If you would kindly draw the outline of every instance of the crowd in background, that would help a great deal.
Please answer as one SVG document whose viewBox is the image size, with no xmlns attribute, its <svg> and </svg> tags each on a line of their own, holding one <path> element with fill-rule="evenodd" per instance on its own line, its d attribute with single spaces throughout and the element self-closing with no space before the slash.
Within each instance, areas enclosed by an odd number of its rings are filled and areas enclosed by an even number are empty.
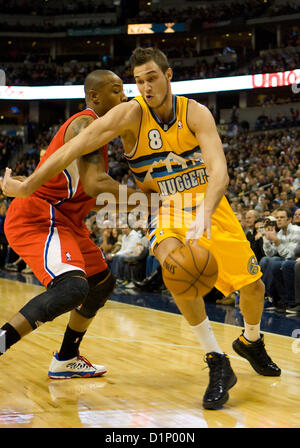
<svg viewBox="0 0 300 448">
<path fill-rule="evenodd" d="M 220 4 L 206 5 L 198 5 L 194 7 L 189 7 L 180 9 L 172 8 L 167 9 L 159 8 L 152 10 L 142 10 L 137 17 L 131 18 L 131 23 L 145 23 L 144 21 L 159 23 L 163 23 L 173 21 L 183 21 L 185 22 L 194 18 L 202 23 L 209 22 L 219 22 L 229 20 L 239 19 L 244 21 L 252 18 L 259 17 L 264 15 L 271 16 L 283 14 L 293 14 L 299 11 L 299 6 L 297 3 L 289 2 L 288 7 L 283 8 L 277 7 L 274 8 L 274 1 L 270 0 L 267 2 L 264 0 L 254 0 L 242 2 L 238 1 L 225 2 Z"/>
<path fill-rule="evenodd" d="M 24 31 L 22 32 L 49 33 L 55 33 L 64 32 L 68 29 L 91 29 L 101 27 L 110 27 L 116 24 L 114 19 L 103 19 L 93 20 L 89 19 L 82 23 L 78 23 L 78 20 L 69 20 L 62 24 L 60 23 L 58 24 L 52 21 L 48 18 L 38 23 L 27 23 L 22 21 L 14 23 L 9 23 L 6 21 L 0 21 L 0 26 L 3 31 L 9 32 Z"/>
<path fill-rule="evenodd" d="M 227 20 L 234 18 L 240 18 L 247 19 L 264 15 L 271 16 L 294 14 L 300 12 L 300 8 L 298 2 L 292 0 L 278 4 L 273 0 L 253 0 L 244 2 L 235 0 L 218 4 L 208 5 L 199 5 L 185 7 L 179 10 L 175 8 L 167 8 L 157 7 L 155 8 L 141 9 L 137 16 L 130 19 L 135 23 L 140 20 L 148 19 L 146 20 L 163 22 L 173 20 L 185 20 L 196 15 L 202 17 L 204 22 L 215 22 Z M 30 10 L 32 15 L 53 16 L 61 14 L 84 14 L 88 11 L 94 13 L 118 12 L 118 2 L 113 2 L 106 0 L 96 0 L 78 1 L 71 3 L 65 0 L 60 1 L 42 2 L 38 0 L 11 0 L 8 2 L 4 0 L 0 0 L 0 9 L 3 14 L 27 14 Z"/>
<path fill-rule="evenodd" d="M 89 61 L 87 62 L 75 60 L 65 61 L 61 63 L 57 62 L 50 62 L 43 58 L 32 56 L 27 56 L 25 62 L 16 64 L 12 63 L 1 64 L 1 68 L 6 72 L 7 85 L 79 85 L 83 84 L 86 75 L 92 71 L 98 69 L 111 69 L 112 66 L 118 65 L 115 58 L 109 56 L 101 57 L 96 61 Z M 233 73 L 237 65 L 236 61 L 226 62 L 222 62 L 222 56 L 215 56 L 212 62 L 208 62 L 205 58 L 195 60 L 193 65 L 176 64 L 173 68 L 173 80 L 176 81 L 192 79 L 199 79 L 226 76 Z M 118 73 L 124 82 L 133 82 L 132 76 L 128 62 L 123 60 L 119 68 Z M 166 50 L 167 55 L 169 50 Z"/>
<path fill-rule="evenodd" d="M 278 49 L 265 51 L 261 51 L 259 55 L 250 62 L 246 68 L 247 74 L 264 73 L 272 73 L 290 71 L 299 68 L 300 58 L 300 51 L 299 47 L 289 47 L 291 46 Z"/>
<path fill-rule="evenodd" d="M 299 110 L 296 108 L 290 108 L 290 114 L 278 114 L 275 116 L 267 115 L 265 108 L 262 113 L 257 118 L 255 124 L 255 130 L 259 131 L 262 130 L 267 130 L 287 128 L 297 127 L 300 126 L 300 121 Z"/>
<path fill-rule="evenodd" d="M 7 165 L 11 157 L 11 155 L 13 155 L 17 153 L 22 150 L 23 146 L 23 142 L 22 138 L 14 135 L 1 134 L 0 132 L 0 170 L 4 169 Z"/>
<path fill-rule="evenodd" d="M 237 20 L 244 21 L 255 17 L 268 16 L 272 16 L 284 14 L 294 14 L 299 12 L 299 5 L 295 2 L 290 1 L 287 5 L 281 6 L 276 6 L 273 0 L 233 1 L 210 5 L 195 4 L 195 6 L 188 6 L 181 8 L 163 8 L 161 5 L 155 8 L 140 8 L 137 4 L 132 10 L 125 2 L 115 3 L 107 1 L 94 1 L 90 0 L 86 2 L 75 2 L 71 3 L 66 1 L 56 2 L 47 2 L 20 0 L 13 0 L 9 2 L 1 0 L 0 5 L 1 12 L 4 14 L 28 14 L 28 10 L 33 15 L 37 15 L 49 17 L 66 14 L 70 15 L 85 14 L 88 10 L 90 14 L 99 14 L 109 12 L 117 13 L 118 19 L 118 23 L 122 25 L 126 21 L 133 23 L 145 23 L 145 20 L 151 23 L 180 22 L 186 22 L 196 18 L 197 22 L 208 23 L 230 20 Z M 124 8 L 123 14 L 119 14 L 120 10 L 120 6 Z M 133 17 L 135 11 L 136 9 L 137 15 Z"/>
<path fill-rule="evenodd" d="M 11 2 L 0 1 L 0 9 L 3 14 L 27 14 L 31 10 L 31 15 L 45 17 L 37 23 L 36 22 L 28 23 L 24 21 L 12 22 L 5 21 L 1 22 L 1 30 L 6 31 L 56 32 L 63 32 L 70 28 L 90 28 L 117 25 L 124 25 L 128 23 L 149 23 L 184 22 L 188 24 L 192 29 L 210 23 L 233 19 L 243 21 L 266 14 L 274 15 L 276 13 L 270 8 L 272 1 L 256 0 L 244 2 L 233 2 L 229 4 L 224 3 L 217 6 L 203 6 L 199 5 L 194 7 L 189 6 L 181 9 L 175 7 L 171 8 L 139 9 L 138 6 L 129 8 L 125 4 L 119 7 L 111 2 L 95 2 L 93 1 L 73 3 L 67 2 L 57 2 L 53 4 L 46 2 L 28 2 L 24 0 L 20 1 L 15 0 Z M 76 18 L 76 14 L 87 14 L 87 11 L 94 16 L 93 19 L 88 19 L 83 23 Z M 60 15 L 70 15 L 69 19 L 58 23 L 54 18 Z M 135 17 L 131 17 L 131 11 L 138 10 L 138 15 Z M 103 13 L 115 13 L 109 17 L 104 18 Z M 294 8 L 293 13 L 298 11 Z"/>
<path fill-rule="evenodd" d="M 70 14 L 84 14 L 87 10 L 91 13 L 115 12 L 116 10 L 114 3 L 108 0 L 97 0 L 96 2 L 91 0 L 71 2 L 65 0 L 46 2 L 42 2 L 39 0 L 11 0 L 8 2 L 4 0 L 0 0 L 0 9 L 3 14 L 23 14 L 27 15 L 29 10 L 34 15 L 47 15 Z"/>
<path fill-rule="evenodd" d="M 300 63 L 300 47 L 284 47 L 280 49 L 263 51 L 257 56 L 246 60 L 240 49 L 227 47 L 211 50 L 210 55 L 204 56 L 197 52 L 194 46 L 188 44 L 183 47 L 161 47 L 170 60 L 173 71 L 173 80 L 178 81 L 192 79 L 199 79 L 262 73 L 269 73 L 282 72 L 298 68 Z M 88 73 L 97 69 L 110 69 L 117 66 L 116 70 L 124 82 L 133 82 L 129 61 L 130 53 L 116 54 L 113 58 L 109 54 L 96 57 L 91 56 L 89 61 L 86 61 L 86 54 L 83 61 L 80 57 L 60 60 L 52 60 L 50 56 L 40 56 L 33 53 L 28 53 L 23 61 L 19 60 L 19 55 L 12 50 L 11 55 L 13 59 L 7 62 L 1 62 L 0 68 L 5 71 L 7 85 L 78 85 L 83 84 L 85 78 Z M 184 54 L 186 60 L 193 58 L 193 63 L 184 63 L 184 59 L 180 60 Z M 235 56 L 230 59 L 226 58 L 229 53 Z"/>
</svg>

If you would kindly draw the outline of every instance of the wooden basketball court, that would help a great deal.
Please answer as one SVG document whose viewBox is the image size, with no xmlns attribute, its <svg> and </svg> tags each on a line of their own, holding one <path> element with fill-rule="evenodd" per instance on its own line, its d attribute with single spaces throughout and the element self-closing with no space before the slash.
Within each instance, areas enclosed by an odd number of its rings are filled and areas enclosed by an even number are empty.
<svg viewBox="0 0 300 448">
<path fill-rule="evenodd" d="M 300 343 L 291 337 L 265 333 L 265 339 L 269 353 L 282 369 L 282 375 L 278 378 L 263 377 L 256 374 L 245 360 L 237 356 L 231 347 L 231 343 L 240 333 L 240 328 L 233 325 L 211 322 L 221 346 L 230 357 L 232 365 L 238 378 L 238 383 L 230 392 L 230 399 L 220 411 L 210 411 L 202 409 L 202 398 L 208 382 L 208 370 L 204 361 L 204 355 L 187 324 L 181 315 L 110 301 L 96 317 L 81 345 L 81 354 L 92 362 L 107 365 L 108 371 L 104 377 L 91 379 L 51 380 L 46 376 L 53 353 L 59 349 L 68 319 L 67 314 L 42 326 L 14 346 L 4 355 L 0 357 L 1 368 L 0 383 L 0 428 L 232 428 L 236 427 L 257 428 L 300 428 Z M 6 322 L 27 300 L 44 290 L 39 286 L 0 278 L 0 307 L 1 323 Z"/>
</svg>

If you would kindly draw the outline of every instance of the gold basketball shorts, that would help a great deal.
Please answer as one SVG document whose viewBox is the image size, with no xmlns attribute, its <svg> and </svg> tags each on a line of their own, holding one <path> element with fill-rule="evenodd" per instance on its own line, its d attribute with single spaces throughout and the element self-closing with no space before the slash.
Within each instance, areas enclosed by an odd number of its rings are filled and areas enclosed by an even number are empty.
<svg viewBox="0 0 300 448">
<path fill-rule="evenodd" d="M 260 267 L 241 226 L 226 198 L 224 196 L 212 216 L 211 238 L 208 240 L 204 234 L 197 242 L 213 254 L 218 264 L 218 277 L 215 287 L 226 296 L 232 292 L 252 283 L 262 277 Z M 153 251 L 164 240 L 171 237 L 176 238 L 184 244 L 186 241 L 186 235 L 192 222 L 197 214 L 198 207 L 193 207 L 189 210 L 185 209 L 180 209 L 175 206 L 171 207 L 162 205 L 158 210 L 156 214 L 149 217 L 148 223 L 147 236 Z"/>
</svg>

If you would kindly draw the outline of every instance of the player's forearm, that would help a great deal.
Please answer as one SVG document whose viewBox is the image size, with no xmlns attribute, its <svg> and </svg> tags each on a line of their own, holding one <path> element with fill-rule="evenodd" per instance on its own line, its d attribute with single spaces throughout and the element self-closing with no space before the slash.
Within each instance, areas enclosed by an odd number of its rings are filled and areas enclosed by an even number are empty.
<svg viewBox="0 0 300 448">
<path fill-rule="evenodd" d="M 107 174 L 102 172 L 98 174 L 96 178 L 93 176 L 82 176 L 81 179 L 84 190 L 86 194 L 97 199 L 97 208 L 102 208 L 105 202 L 109 202 L 113 205 L 126 206 L 126 209 L 129 211 L 140 205 L 143 207 L 145 212 L 151 209 L 151 193 L 145 193 L 129 187 L 116 181 Z"/>
<path fill-rule="evenodd" d="M 209 181 L 207 187 L 206 194 L 205 192 L 204 207 L 205 211 L 212 215 L 218 206 L 222 198 L 226 192 L 229 180 L 227 170 L 223 170 L 212 172 L 209 176 Z"/>
<path fill-rule="evenodd" d="M 95 178 L 85 179 L 83 185 L 85 192 L 90 196 L 96 198 L 101 194 L 105 195 L 107 193 L 112 195 L 116 203 L 123 203 L 128 202 L 129 196 L 137 191 L 124 185 L 123 185 L 116 181 L 106 173 L 100 173 L 95 180 Z"/>
<path fill-rule="evenodd" d="M 27 196 L 31 194 L 35 191 L 42 185 L 57 175 L 65 169 L 76 159 L 83 155 L 91 152 L 98 148 L 100 139 L 98 138 L 95 125 L 91 131 L 90 129 L 94 124 L 93 122 L 89 127 L 84 130 L 61 147 L 54 153 L 35 171 L 23 182 L 24 194 Z"/>
<path fill-rule="evenodd" d="M 128 211 L 132 210 L 137 205 L 136 201 L 134 204 L 129 204 L 129 201 L 132 194 L 136 193 L 136 190 L 120 184 L 112 179 L 109 175 L 103 173 L 102 177 L 97 179 L 91 177 L 89 181 L 85 179 L 84 183 L 82 183 L 85 193 L 89 196 L 97 199 L 97 204 L 92 210 L 101 210 L 105 203 L 108 202 L 112 204 L 113 206 L 116 205 L 126 206 Z"/>
<path fill-rule="evenodd" d="M 34 192 L 42 185 L 57 175 L 73 162 L 78 156 L 77 154 L 80 153 L 80 148 L 81 142 L 80 138 L 76 143 L 75 140 L 77 137 L 70 141 L 65 144 L 54 153 L 36 170 L 23 182 L 22 187 L 24 190 L 24 196 L 28 196 Z M 80 137 L 80 134 L 77 136 Z"/>
</svg>

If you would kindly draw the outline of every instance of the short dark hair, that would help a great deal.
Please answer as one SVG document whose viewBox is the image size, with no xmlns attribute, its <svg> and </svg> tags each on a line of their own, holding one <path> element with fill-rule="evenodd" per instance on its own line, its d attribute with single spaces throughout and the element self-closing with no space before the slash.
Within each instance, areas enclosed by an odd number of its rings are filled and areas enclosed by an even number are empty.
<svg viewBox="0 0 300 448">
<path fill-rule="evenodd" d="M 131 65 L 132 73 L 136 66 L 142 65 L 152 60 L 159 66 L 163 73 L 170 67 L 167 57 L 162 51 L 157 48 L 150 47 L 148 48 L 137 47 L 133 52 L 131 58 Z"/>
<path fill-rule="evenodd" d="M 283 207 L 281 207 L 277 209 L 276 212 L 281 211 L 286 212 L 287 218 L 292 218 L 292 214 L 290 209 L 287 209 Z"/>
<path fill-rule="evenodd" d="M 84 87 L 85 95 L 87 95 L 88 91 L 94 89 L 92 90 L 97 90 L 101 89 L 107 80 L 108 75 L 109 76 L 114 75 L 112 71 L 104 69 L 97 69 L 88 74 L 85 79 L 84 83 Z"/>
<path fill-rule="evenodd" d="M 262 217 L 259 217 L 259 218 L 255 220 L 254 224 L 262 222 L 260 223 L 262 223 L 266 220 Z"/>
</svg>

